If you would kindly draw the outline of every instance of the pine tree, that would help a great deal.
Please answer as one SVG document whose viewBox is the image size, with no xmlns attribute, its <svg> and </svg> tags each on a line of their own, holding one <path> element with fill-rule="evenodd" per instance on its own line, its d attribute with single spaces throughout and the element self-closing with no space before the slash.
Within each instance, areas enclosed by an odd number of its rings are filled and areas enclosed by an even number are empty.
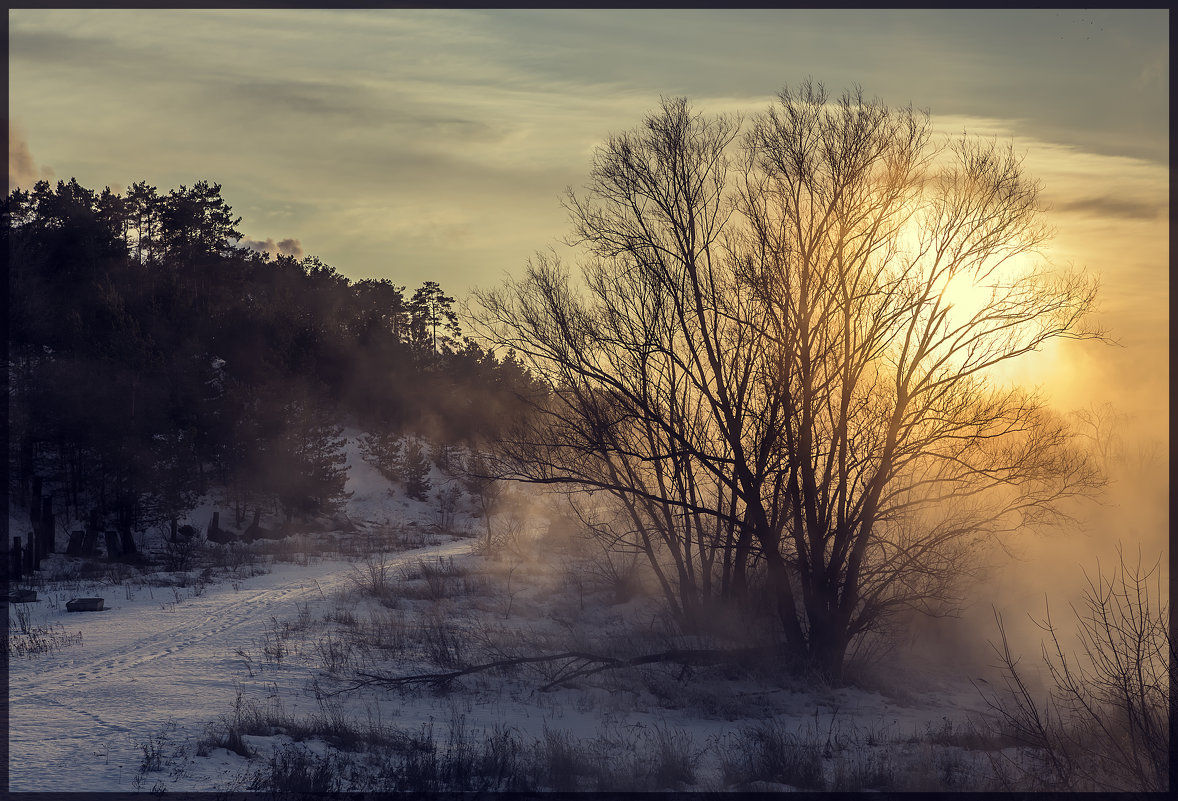
<svg viewBox="0 0 1178 801">
<path fill-rule="evenodd" d="M 426 500 L 431 485 L 429 477 L 430 463 L 419 442 L 413 438 L 408 438 L 405 444 L 402 462 L 402 472 L 407 494 L 411 498 L 422 501 Z"/>
<path fill-rule="evenodd" d="M 414 293 L 409 303 L 412 333 L 417 347 L 435 354 L 452 351 L 461 333 L 456 314 L 452 307 L 455 299 L 444 294 L 439 284 L 432 281 L 425 281 Z"/>
<path fill-rule="evenodd" d="M 353 494 L 344 490 L 348 473 L 344 448 L 346 442 L 342 427 L 332 421 L 326 410 L 309 399 L 301 399 L 284 405 L 287 427 L 279 443 L 278 456 L 281 479 L 278 495 L 289 519 L 295 511 L 301 514 L 329 512 L 337 509 Z"/>
<path fill-rule="evenodd" d="M 401 449 L 403 438 L 390 430 L 384 429 L 371 432 L 361 437 L 360 448 L 362 458 L 376 469 L 387 479 L 391 481 L 403 481 Z"/>
</svg>

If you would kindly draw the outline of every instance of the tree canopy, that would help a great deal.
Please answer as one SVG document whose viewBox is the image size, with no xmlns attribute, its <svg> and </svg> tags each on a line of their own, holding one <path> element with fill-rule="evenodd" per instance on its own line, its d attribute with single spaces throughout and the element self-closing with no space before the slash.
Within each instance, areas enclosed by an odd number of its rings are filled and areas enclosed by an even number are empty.
<svg viewBox="0 0 1178 801">
<path fill-rule="evenodd" d="M 773 608 L 789 654 L 837 678 L 849 648 L 901 610 L 952 611 L 958 579 L 974 568 L 977 548 L 990 538 L 1059 513 L 1061 499 L 1098 487 L 1100 478 L 1063 424 L 1032 391 L 995 380 L 992 369 L 1057 339 L 1100 336 L 1084 323 L 1095 302 L 1095 282 L 1034 257 L 1049 240 L 1035 183 L 1009 147 L 964 136 L 939 141 L 925 113 L 889 107 L 854 90 L 835 98 L 807 82 L 750 120 L 697 113 L 684 98 L 667 100 L 635 130 L 612 135 L 596 150 L 585 190 L 567 194 L 573 245 L 582 257 L 579 283 L 553 253 L 539 253 L 521 277 L 480 295 L 479 333 L 490 343 L 513 348 L 555 391 L 503 440 L 498 469 L 513 479 L 604 491 L 580 502 L 582 515 L 607 542 L 644 553 L 672 609 L 691 631 L 707 626 L 711 609 L 732 604 Z M 966 282 L 973 287 L 971 309 L 957 309 L 948 287 Z M 770 600 L 751 597 L 752 570 L 765 574 Z"/>
</svg>

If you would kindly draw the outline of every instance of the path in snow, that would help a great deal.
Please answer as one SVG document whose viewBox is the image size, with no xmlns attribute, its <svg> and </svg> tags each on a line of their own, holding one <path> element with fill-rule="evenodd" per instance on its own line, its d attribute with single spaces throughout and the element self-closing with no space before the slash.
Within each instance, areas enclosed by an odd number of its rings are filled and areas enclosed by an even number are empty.
<svg viewBox="0 0 1178 801">
<path fill-rule="evenodd" d="M 171 588 L 135 589 L 134 600 L 126 600 L 124 587 L 107 588 L 105 612 L 73 613 L 48 609 L 43 603 L 29 605 L 33 624 L 63 625 L 68 633 L 82 631 L 83 643 L 31 658 L 12 658 L 9 668 L 9 762 L 11 791 L 86 791 L 127 789 L 144 757 L 143 744 L 175 722 L 177 742 L 200 734 L 204 726 L 232 708 L 238 687 L 257 684 L 237 650 L 257 652 L 259 643 L 274 622 L 295 616 L 297 603 L 320 599 L 348 585 L 352 563 L 326 560 L 306 567 L 276 563 L 269 574 L 242 580 L 235 591 L 230 582 L 208 586 L 199 597 L 185 597 L 177 604 Z M 469 550 L 470 542 L 460 540 L 389 556 L 390 565 Z"/>
</svg>

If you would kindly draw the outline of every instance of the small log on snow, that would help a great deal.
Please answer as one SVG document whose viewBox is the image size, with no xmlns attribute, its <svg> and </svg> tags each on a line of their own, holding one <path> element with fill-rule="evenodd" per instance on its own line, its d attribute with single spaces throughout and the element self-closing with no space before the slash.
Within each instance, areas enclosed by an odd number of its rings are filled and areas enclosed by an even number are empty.
<svg viewBox="0 0 1178 801">
<path fill-rule="evenodd" d="M 398 688 L 419 684 L 443 685 L 461 677 L 491 670 L 515 667 L 528 664 L 566 662 L 558 668 L 555 678 L 539 689 L 546 691 L 571 681 L 605 671 L 658 663 L 681 664 L 685 669 L 692 666 L 738 663 L 750 658 L 769 655 L 778 652 L 781 646 L 772 645 L 739 649 L 677 649 L 623 659 L 581 652 L 566 652 L 558 654 L 527 657 L 516 657 L 472 666 L 459 670 L 439 673 L 419 674 L 399 677 L 359 672 L 355 675 L 362 680 L 331 695 L 335 695 L 373 685 Z"/>
</svg>

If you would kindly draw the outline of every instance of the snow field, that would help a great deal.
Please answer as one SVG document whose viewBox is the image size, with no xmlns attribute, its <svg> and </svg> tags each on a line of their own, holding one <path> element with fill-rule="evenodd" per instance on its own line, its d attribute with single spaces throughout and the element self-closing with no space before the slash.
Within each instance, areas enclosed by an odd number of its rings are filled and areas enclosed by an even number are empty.
<svg viewBox="0 0 1178 801">
<path fill-rule="evenodd" d="M 367 675 L 398 676 L 439 672 L 505 658 L 577 650 L 624 657 L 679 645 L 657 601 L 602 565 L 585 543 L 550 532 L 541 507 L 502 512 L 495 549 L 483 548 L 483 522 L 466 513 L 453 527 L 467 535 L 401 552 L 371 552 L 350 558 L 285 554 L 297 563 L 274 562 L 259 576 L 247 564 L 203 584 L 195 570 L 181 588 L 110 578 L 43 582 L 42 602 L 28 605 L 28 625 L 82 636 L 80 641 L 10 662 L 10 775 L 12 791 L 182 791 L 280 789 L 279 781 L 319 776 L 326 789 L 399 789 L 409 780 L 465 782 L 474 788 L 614 789 L 745 789 L 782 789 L 807 785 L 853 789 L 900 778 L 908 789 L 964 789 L 983 769 L 984 755 L 963 750 L 971 731 L 964 721 L 983 707 L 972 685 L 910 674 L 887 692 L 825 687 L 762 672 L 660 665 L 606 672 L 546 691 L 560 664 L 475 673 L 448 685 L 389 689 L 378 684 L 356 687 Z M 347 514 L 360 536 L 390 528 L 423 532 L 437 519 L 430 503 L 408 500 L 357 456 L 354 435 L 350 440 Z M 105 597 L 106 612 L 67 614 L 64 601 L 83 594 Z M 329 532 L 282 543 L 288 551 L 340 537 Z M 207 499 L 189 518 L 203 524 L 220 507 L 216 499 Z M 72 564 L 58 555 L 45 572 L 64 575 Z M 498 766 L 521 775 L 496 777 L 487 763 Z M 462 774 L 480 759 L 484 774 Z M 448 480 L 435 472 L 434 491 Z"/>
</svg>

